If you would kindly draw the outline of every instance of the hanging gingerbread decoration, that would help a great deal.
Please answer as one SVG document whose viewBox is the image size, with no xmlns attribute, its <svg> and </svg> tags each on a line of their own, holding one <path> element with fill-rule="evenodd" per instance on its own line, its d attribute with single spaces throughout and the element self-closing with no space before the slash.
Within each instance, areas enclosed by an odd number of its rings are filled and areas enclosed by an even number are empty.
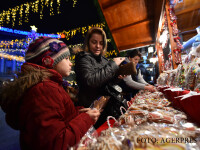
<svg viewBox="0 0 200 150">
<path fill-rule="evenodd" d="M 173 50 L 175 58 L 174 59 L 175 63 L 177 64 L 181 64 L 181 56 L 178 54 L 181 53 L 181 49 L 178 48 Z"/>
</svg>

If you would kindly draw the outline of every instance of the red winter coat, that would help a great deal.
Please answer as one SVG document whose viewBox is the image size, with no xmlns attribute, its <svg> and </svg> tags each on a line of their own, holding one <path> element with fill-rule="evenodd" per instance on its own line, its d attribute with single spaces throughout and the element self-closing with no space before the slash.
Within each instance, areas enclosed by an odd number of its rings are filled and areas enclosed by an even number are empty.
<svg viewBox="0 0 200 150">
<path fill-rule="evenodd" d="M 20 138 L 21 150 L 65 150 L 74 145 L 77 144 L 87 131 L 94 123 L 87 113 L 79 113 L 78 110 L 74 105 L 69 96 L 63 88 L 61 84 L 62 82 L 62 78 L 60 74 L 53 70 L 49 70 L 53 74 L 53 78 L 43 81 L 28 89 L 26 93 L 23 97 L 23 101 L 20 106 L 19 113 L 19 120 Z"/>
</svg>

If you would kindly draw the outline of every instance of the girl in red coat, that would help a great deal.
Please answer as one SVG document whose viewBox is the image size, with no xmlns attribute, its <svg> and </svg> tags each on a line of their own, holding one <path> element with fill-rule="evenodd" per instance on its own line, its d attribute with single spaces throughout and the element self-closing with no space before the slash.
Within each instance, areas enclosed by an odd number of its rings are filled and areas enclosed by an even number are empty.
<svg viewBox="0 0 200 150">
<path fill-rule="evenodd" d="M 23 64 L 20 72 L 14 82 L 7 83 L 3 89 L 1 103 L 0 102 L 2 108 L 6 114 L 6 121 L 11 127 L 20 131 L 20 144 L 22 150 L 65 150 L 79 142 L 81 138 L 87 131 L 97 120 L 100 114 L 99 111 L 86 108 L 80 109 L 75 107 L 68 94 L 64 89 L 62 85 L 63 83 L 62 77 L 69 76 L 72 64 L 69 59 L 70 53 L 68 47 L 62 41 L 47 37 L 40 37 L 30 44 L 25 56 L 26 63 Z"/>
</svg>

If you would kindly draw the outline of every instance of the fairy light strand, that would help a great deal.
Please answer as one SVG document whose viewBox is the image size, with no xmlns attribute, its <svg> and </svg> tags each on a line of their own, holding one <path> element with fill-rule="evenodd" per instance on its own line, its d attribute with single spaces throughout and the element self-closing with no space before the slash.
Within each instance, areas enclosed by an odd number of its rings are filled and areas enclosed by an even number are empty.
<svg viewBox="0 0 200 150">
<path fill-rule="evenodd" d="M 104 23 L 100 23 L 89 25 L 90 26 L 79 27 L 75 29 L 69 30 L 68 31 L 64 30 L 61 32 L 57 32 L 57 34 L 61 35 L 61 38 L 64 34 L 64 39 L 65 37 L 68 41 L 69 40 L 74 37 L 77 33 L 82 33 L 80 34 L 85 35 L 86 31 L 87 33 L 89 29 L 93 27 L 99 27 L 103 29 L 105 26 L 105 21 Z"/>
<path fill-rule="evenodd" d="M 49 0 L 46 0 L 45 2 L 45 6 L 49 7 Z"/>
<path fill-rule="evenodd" d="M 57 0 L 57 14 L 58 14 L 62 13 L 60 11 L 60 0 Z"/>
<path fill-rule="evenodd" d="M 20 7 L 19 16 L 20 14 L 19 19 L 19 25 L 22 25 L 23 12 L 23 5 L 24 7 L 23 3 L 21 6 L 20 4 Z"/>
<path fill-rule="evenodd" d="M 40 15 L 40 19 L 44 18 L 43 17 L 43 13 L 44 5 L 44 0 L 41 0 L 41 4 Z"/>
<path fill-rule="evenodd" d="M 24 4 L 26 8 L 25 11 L 25 22 L 29 22 L 29 15 L 30 5 L 31 4 L 27 3 L 25 4 Z"/>
<path fill-rule="evenodd" d="M 35 11 L 34 9 L 35 13 L 38 13 L 39 11 L 39 5 L 38 7 L 39 3 L 39 0 L 36 0 L 35 3 Z"/>
<path fill-rule="evenodd" d="M 76 7 L 77 0 L 73 0 L 73 7 Z"/>
<path fill-rule="evenodd" d="M 58 11 L 56 13 L 59 14 L 61 13 L 60 8 L 61 4 L 61 0 L 38 0 L 31 2 L 27 2 L 18 6 L 14 7 L 15 8 L 10 8 L 7 10 L 5 11 L 4 9 L 0 14 L 0 26 L 2 26 L 6 23 L 7 24 L 11 23 L 13 27 L 16 25 L 16 22 L 15 22 L 18 15 L 19 15 L 18 25 L 22 25 L 24 21 L 25 22 L 29 22 L 29 13 L 39 13 L 40 15 L 40 19 L 43 19 L 43 15 L 44 7 L 50 7 L 49 10 L 50 17 L 51 15 L 52 17 L 55 13 L 54 11 Z M 77 1 L 78 0 L 73 0 L 73 7 L 76 7 Z M 56 5 L 55 7 L 53 6 Z M 56 8 L 55 10 L 53 9 Z M 23 19 L 24 17 L 24 20 Z"/>
<path fill-rule="evenodd" d="M 53 16 L 54 15 L 53 8 L 53 0 L 51 0 L 50 3 L 50 16 Z"/>
</svg>

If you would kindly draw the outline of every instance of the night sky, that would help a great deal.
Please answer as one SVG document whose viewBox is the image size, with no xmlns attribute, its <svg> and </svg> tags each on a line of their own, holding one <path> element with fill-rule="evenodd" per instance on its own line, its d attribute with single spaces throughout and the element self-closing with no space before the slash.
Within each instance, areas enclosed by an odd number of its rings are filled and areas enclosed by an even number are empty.
<svg viewBox="0 0 200 150">
<path fill-rule="evenodd" d="M 97 9 L 94 4 L 94 0 L 77 0 L 76 7 L 73 7 L 73 0 L 61 0 L 61 6 L 60 8 L 61 14 L 56 14 L 56 11 L 54 11 L 55 16 L 50 16 L 49 13 L 49 8 L 45 8 L 43 12 L 43 19 L 41 20 L 39 16 L 39 14 L 34 13 L 30 13 L 29 22 L 27 23 L 23 22 L 22 26 L 17 25 L 13 28 L 16 29 L 21 30 L 30 31 L 31 27 L 29 26 L 34 25 L 38 28 L 37 32 L 42 33 L 53 33 L 60 32 L 64 30 L 74 29 L 75 28 L 97 23 L 101 22 Z M 0 12 L 2 12 L 2 10 L 7 10 L 16 6 L 22 4 L 26 2 L 31 2 L 31 0 L 6 0 L 0 4 Z M 7 27 L 12 28 L 12 25 L 10 24 L 4 24 L 4 27 Z M 54 0 L 55 5 L 56 4 L 56 0 Z"/>
<path fill-rule="evenodd" d="M 13 28 L 11 23 L 9 24 L 4 23 L 3 27 L 4 27 L 25 31 L 30 31 L 31 29 L 30 25 L 34 25 L 38 28 L 37 32 L 40 33 L 55 34 L 58 32 L 62 32 L 63 30 L 67 31 L 78 27 L 82 27 L 98 23 L 106 22 L 105 21 L 101 11 L 97 0 L 78 0 L 74 8 L 73 5 L 73 0 L 61 0 L 61 4 L 60 9 L 61 14 L 57 14 L 57 4 L 56 0 L 54 0 L 54 4 L 53 7 L 54 11 L 54 16 L 50 16 L 50 8 L 45 6 L 44 5 L 43 15 L 43 19 L 40 19 L 40 17 L 39 13 L 33 13 L 30 8 L 29 18 L 29 22 L 28 23 L 24 22 L 24 16 L 23 18 L 22 25 L 18 25 L 19 21 L 18 20 L 19 17 L 18 12 L 16 17 L 17 19 L 15 23 L 15 26 Z M 19 6 L 27 2 L 33 2 L 37 0 L 5 0 L 0 6 L 0 14 L 3 10 L 7 11 L 10 8 L 14 8 L 15 6 Z M 73 45 L 81 43 L 83 43 L 86 36 L 81 34 L 83 33 L 78 33 L 69 40 L 64 39 L 66 38 L 61 39 L 68 45 Z M 19 35 L 6 33 L 7 32 L 0 32 L 0 40 L 6 40 L 19 39 L 26 38 L 26 36 Z M 113 44 L 109 43 L 108 44 L 108 51 L 114 49 Z M 108 28 L 105 29 L 106 33 L 110 31 Z M 111 37 L 107 35 L 108 38 L 112 38 Z M 39 11 L 40 9 L 40 4 L 39 6 Z M 25 14 L 22 15 L 25 16 Z M 25 6 L 24 9 L 25 11 Z"/>
</svg>

